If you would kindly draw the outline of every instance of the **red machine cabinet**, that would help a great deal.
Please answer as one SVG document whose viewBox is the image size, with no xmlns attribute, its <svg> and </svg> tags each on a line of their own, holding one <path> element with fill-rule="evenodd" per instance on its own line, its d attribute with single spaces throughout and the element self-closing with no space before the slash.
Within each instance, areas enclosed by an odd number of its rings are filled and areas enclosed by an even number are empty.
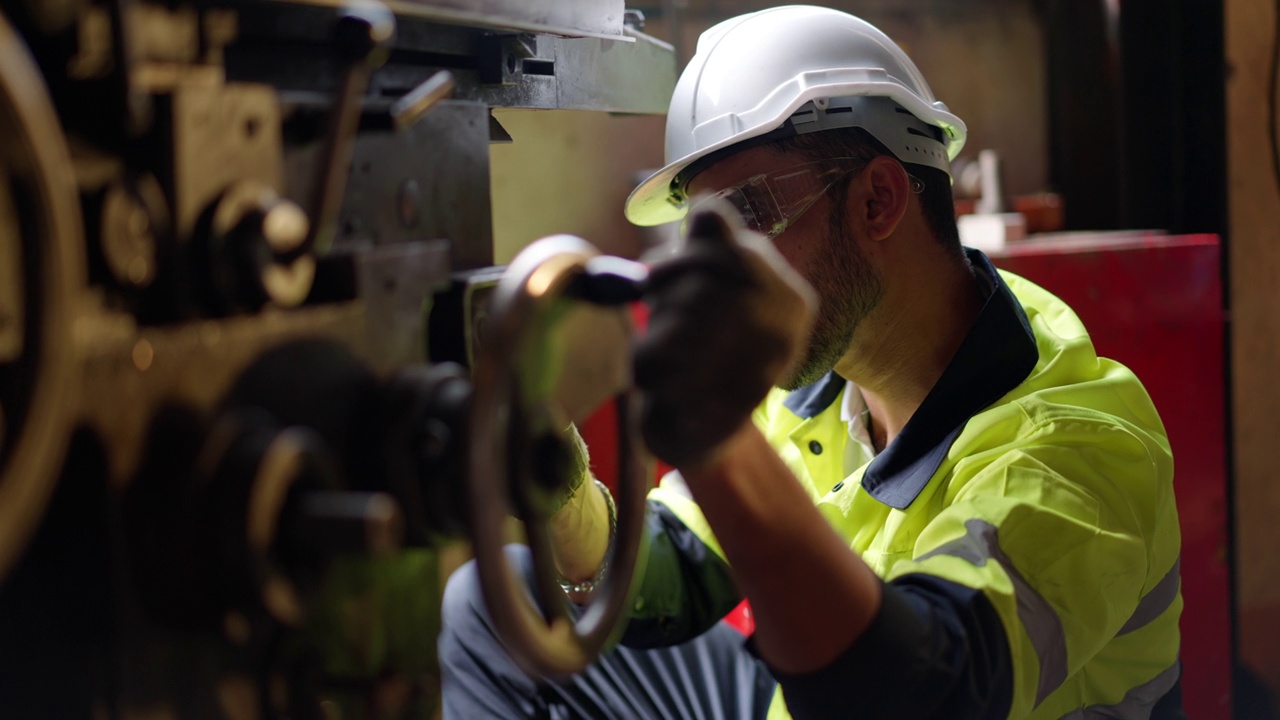
<svg viewBox="0 0 1280 720">
<path fill-rule="evenodd" d="M 1077 313 L 1089 331 L 1098 354 L 1122 362 L 1139 376 L 1162 416 L 1174 455 L 1176 493 L 1182 528 L 1181 572 L 1184 607 L 1181 623 L 1184 705 L 1190 720 L 1212 720 L 1231 717 L 1232 634 L 1230 608 L 1231 598 L 1228 553 L 1228 503 L 1226 470 L 1224 314 L 1219 239 L 1213 235 L 1169 236 L 1152 233 L 1064 235 L 1009 245 L 1003 251 L 989 253 L 996 265 L 1033 281 L 1065 300 Z"/>
</svg>

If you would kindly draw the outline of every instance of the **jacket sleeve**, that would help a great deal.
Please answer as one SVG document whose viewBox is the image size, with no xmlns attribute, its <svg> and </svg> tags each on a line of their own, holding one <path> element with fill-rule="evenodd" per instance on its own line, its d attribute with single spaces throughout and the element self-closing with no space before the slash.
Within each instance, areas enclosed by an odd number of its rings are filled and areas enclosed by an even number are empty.
<svg viewBox="0 0 1280 720">
<path fill-rule="evenodd" d="M 1030 445 L 958 467 L 937 498 L 921 497 L 917 502 L 947 502 L 897 560 L 884 569 L 885 602 L 870 630 L 841 657 L 818 673 L 798 678 L 778 675 L 788 707 L 797 718 L 837 717 L 869 702 L 878 703 L 867 717 L 1060 717 L 1082 706 L 1141 701 L 1146 713 L 1176 680 L 1180 602 L 1177 580 L 1178 532 L 1169 476 L 1160 469 L 1164 462 L 1121 428 L 1079 423 L 1051 427 L 1052 442 Z M 1120 658 L 1098 677 L 1091 676 L 1086 694 L 1064 684 L 1105 648 Z M 1108 433 L 1107 443 L 1073 441 L 1072 433 Z M 847 705 L 836 708 L 842 693 Z"/>
<path fill-rule="evenodd" d="M 688 525 L 667 505 L 652 498 L 648 503 L 648 511 L 644 530 L 648 547 L 646 560 L 631 603 L 631 616 L 620 642 L 624 645 L 636 648 L 664 647 L 685 642 L 710 629 L 742 600 L 727 565 L 714 543 Z"/>
<path fill-rule="evenodd" d="M 898 558 L 879 570 L 884 580 L 884 605 L 869 631 L 827 668 L 799 678 L 778 674 L 789 709 L 797 717 L 836 717 L 875 703 L 866 716 L 907 717 L 1059 717 L 1086 705 L 1137 707 L 1147 714 L 1178 677 L 1178 569 L 1179 535 L 1165 455 L 1117 425 L 1076 419 L 1043 425 L 1044 441 L 961 462 L 933 495 L 915 501 L 943 505 Z M 1090 675 L 1086 686 L 1072 680 L 1103 651 L 1109 653 L 1105 672 Z"/>
<path fill-rule="evenodd" d="M 862 638 L 824 669 L 803 676 L 775 672 L 791 715 L 798 720 L 851 717 L 891 717 L 948 720 L 973 720 L 1006 717 L 1010 707 L 1012 675 L 1007 641 L 1000 619 L 982 592 L 937 578 L 915 575 L 883 585 L 882 607 Z"/>
<path fill-rule="evenodd" d="M 910 559 L 895 564 L 885 575 L 890 582 L 922 573 L 981 591 L 998 614 L 1006 631 L 1013 670 L 1012 717 L 1025 717 L 1042 706 L 1051 716 L 1055 706 L 1071 709 L 1073 700 L 1056 691 L 1112 642 L 1127 657 L 1102 679 L 1095 679 L 1089 702 L 1119 702 L 1134 688 L 1176 669 L 1178 646 L 1177 622 L 1181 607 L 1176 574 L 1180 542 L 1169 477 L 1162 477 L 1141 442 L 1127 440 L 1122 430 L 1078 423 L 1076 427 L 1054 426 L 1055 443 L 1022 448 L 970 473 L 960 471 L 953 481 L 954 499 L 918 536 Z M 1074 433 L 1109 432 L 1107 443 L 1072 442 Z M 1162 581 L 1172 573 L 1172 593 Z"/>
</svg>

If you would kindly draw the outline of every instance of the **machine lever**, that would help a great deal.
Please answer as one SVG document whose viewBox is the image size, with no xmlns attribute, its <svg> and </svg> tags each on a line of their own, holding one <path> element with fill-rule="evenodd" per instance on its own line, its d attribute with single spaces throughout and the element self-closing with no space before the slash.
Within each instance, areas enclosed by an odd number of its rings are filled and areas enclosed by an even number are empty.
<svg viewBox="0 0 1280 720">
<path fill-rule="evenodd" d="M 346 188 L 347 174 L 361 114 L 363 97 L 368 87 L 373 70 L 384 62 L 388 54 L 385 49 L 394 36 L 396 27 L 394 14 L 382 3 L 369 0 L 348 5 L 336 24 L 334 37 L 336 50 L 348 65 L 333 103 L 316 181 L 308 209 L 312 222 L 306 242 L 282 259 L 288 261 L 316 249 L 326 249 L 332 241 Z"/>
<path fill-rule="evenodd" d="M 394 127 L 398 131 L 403 131 L 414 125 L 441 101 L 452 96 L 456 87 L 456 81 L 451 72 L 443 70 L 436 73 L 394 103 L 390 111 Z"/>
</svg>

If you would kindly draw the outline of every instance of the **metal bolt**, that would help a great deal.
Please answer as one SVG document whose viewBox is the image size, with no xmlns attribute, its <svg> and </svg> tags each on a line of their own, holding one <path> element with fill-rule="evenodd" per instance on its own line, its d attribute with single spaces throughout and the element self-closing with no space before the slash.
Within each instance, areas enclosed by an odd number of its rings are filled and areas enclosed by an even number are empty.
<svg viewBox="0 0 1280 720">
<path fill-rule="evenodd" d="M 278 306 L 291 307 L 301 304 L 306 298 L 314 281 L 316 262 L 314 256 L 304 251 L 310 227 L 309 219 L 304 211 L 292 201 L 280 200 L 267 208 L 261 218 L 260 234 L 276 258 L 261 269 L 260 276 L 261 285 L 268 298 Z"/>
<path fill-rule="evenodd" d="M 285 199 L 273 204 L 262 216 L 261 233 L 271 251 L 278 255 L 290 253 L 302 245 L 306 238 L 309 228 L 309 221 L 305 212 L 296 204 Z"/>
</svg>

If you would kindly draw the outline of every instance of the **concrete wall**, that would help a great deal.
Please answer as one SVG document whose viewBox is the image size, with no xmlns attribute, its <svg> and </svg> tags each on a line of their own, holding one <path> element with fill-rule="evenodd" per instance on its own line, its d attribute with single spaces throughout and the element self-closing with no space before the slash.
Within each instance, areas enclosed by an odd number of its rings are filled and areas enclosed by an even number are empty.
<svg viewBox="0 0 1280 720">
<path fill-rule="evenodd" d="M 1274 3 L 1270 0 L 1226 0 L 1228 170 L 1230 225 L 1229 250 L 1234 438 L 1238 633 L 1241 660 L 1275 691 L 1280 694 L 1280 522 L 1280 456 L 1277 452 L 1277 416 L 1280 411 L 1280 247 L 1280 193 L 1272 169 L 1267 123 L 1268 67 L 1274 40 Z"/>
</svg>

